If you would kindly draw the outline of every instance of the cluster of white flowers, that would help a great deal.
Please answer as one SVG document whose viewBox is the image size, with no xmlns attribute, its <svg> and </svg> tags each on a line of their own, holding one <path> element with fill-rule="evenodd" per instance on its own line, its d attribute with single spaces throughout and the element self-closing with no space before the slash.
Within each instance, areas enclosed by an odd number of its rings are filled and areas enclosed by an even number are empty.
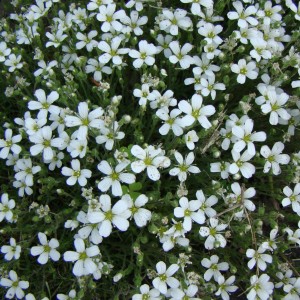
<svg viewBox="0 0 300 300">
<path fill-rule="evenodd" d="M 0 65 L 5 84 L 1 115 L 3 120 L 0 143 L 1 183 L 0 222 L 4 224 L 0 248 L 5 261 L 1 265 L 0 286 L 7 290 L 0 295 L 9 299 L 48 299 L 45 295 L 62 299 L 84 299 L 83 292 L 96 290 L 100 279 L 116 287 L 127 279 L 131 299 L 199 299 L 203 297 L 229 299 L 231 294 L 240 294 L 250 300 L 275 298 L 300 299 L 300 280 L 293 254 L 289 257 L 286 250 L 300 247 L 300 157 L 298 144 L 300 117 L 300 61 L 299 36 L 300 6 L 291 0 L 252 0 L 230 1 L 197 0 L 161 1 L 131 0 L 127 1 L 91 0 L 86 3 L 54 0 L 34 0 L 32 4 L 23 6 L 24 0 L 15 0 L 10 3 L 16 11 L 0 21 Z M 48 265 L 49 271 L 36 266 L 31 278 L 37 278 L 38 271 L 44 272 L 42 289 L 18 277 L 29 264 Z M 59 276 L 68 277 L 65 284 L 55 283 L 55 296 L 51 294 L 47 278 L 57 266 Z"/>
</svg>

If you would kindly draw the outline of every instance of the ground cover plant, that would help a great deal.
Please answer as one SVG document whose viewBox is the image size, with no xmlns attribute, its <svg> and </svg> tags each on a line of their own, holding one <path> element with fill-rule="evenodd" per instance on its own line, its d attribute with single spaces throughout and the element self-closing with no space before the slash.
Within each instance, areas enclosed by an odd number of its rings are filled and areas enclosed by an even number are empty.
<svg viewBox="0 0 300 300">
<path fill-rule="evenodd" d="M 243 0 L 239 1 L 187 0 L 154 1 L 150 0 L 115 1 L 111 0 L 35 0 L 4 1 L 0 21 L 0 45 L 1 91 L 0 168 L 1 182 L 0 207 L 0 299 L 172 299 L 176 300 L 199 299 L 300 299 L 300 182 L 299 124 L 300 120 L 300 5 L 290 0 Z"/>
</svg>

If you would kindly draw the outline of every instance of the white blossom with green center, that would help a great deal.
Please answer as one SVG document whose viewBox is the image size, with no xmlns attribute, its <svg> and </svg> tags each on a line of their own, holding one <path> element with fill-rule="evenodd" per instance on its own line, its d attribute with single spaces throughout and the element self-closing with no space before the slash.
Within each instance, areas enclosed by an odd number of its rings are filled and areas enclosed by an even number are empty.
<svg viewBox="0 0 300 300">
<path fill-rule="evenodd" d="M 179 267 L 177 264 L 172 264 L 167 270 L 166 265 L 164 262 L 161 261 L 156 264 L 157 276 L 152 282 L 153 286 L 157 289 L 163 294 L 165 295 L 167 292 L 167 286 L 171 287 L 172 288 L 176 288 L 179 286 L 179 282 L 173 275 L 178 271 Z"/>
<path fill-rule="evenodd" d="M 169 167 L 170 163 L 170 159 L 163 155 L 162 149 L 149 145 L 145 150 L 138 145 L 134 145 L 131 149 L 132 155 L 139 159 L 131 163 L 131 169 L 136 173 L 140 173 L 146 169 L 148 177 L 152 180 L 156 181 L 160 179 L 160 172 L 158 171 L 158 167 L 165 168 Z"/>
<path fill-rule="evenodd" d="M 99 224 L 99 234 L 103 237 L 108 237 L 112 232 L 113 225 L 121 231 L 126 231 L 129 226 L 129 223 L 127 219 L 132 215 L 128 207 L 128 203 L 123 198 L 115 203 L 112 208 L 110 195 L 101 195 L 99 201 L 101 205 L 101 211 L 92 211 L 87 214 L 88 221 L 94 224 Z"/>
<path fill-rule="evenodd" d="M 89 112 L 88 105 L 86 102 L 80 102 L 78 105 L 78 116 L 74 116 L 68 115 L 65 118 L 65 123 L 67 127 L 74 127 L 79 126 L 79 128 L 77 134 L 77 138 L 80 140 L 85 140 L 87 137 L 88 129 L 91 128 L 96 128 L 100 129 L 101 125 L 103 125 L 103 120 L 99 119 L 103 115 L 104 111 L 101 106 Z"/>
<path fill-rule="evenodd" d="M 168 173 L 172 176 L 178 176 L 178 181 L 183 182 L 187 180 L 187 173 L 191 173 L 195 174 L 200 173 L 200 169 L 196 166 L 192 165 L 194 161 L 195 157 L 193 152 L 190 152 L 184 160 L 183 157 L 180 153 L 176 151 L 174 154 L 176 159 L 178 163 L 178 167 L 172 168 Z"/>
<path fill-rule="evenodd" d="M 107 161 L 102 161 L 98 164 L 98 168 L 103 174 L 108 175 L 102 179 L 98 184 L 98 188 L 103 192 L 104 192 L 108 191 L 111 187 L 112 193 L 115 196 L 122 196 L 123 193 L 121 185 L 121 181 L 123 183 L 130 184 L 135 182 L 135 175 L 130 173 L 123 172 L 128 165 L 128 163 L 126 162 L 121 162 L 114 168 L 113 169 Z"/>
<path fill-rule="evenodd" d="M 48 261 L 49 257 L 54 261 L 58 261 L 60 258 L 60 253 L 55 249 L 59 247 L 59 243 L 57 239 L 53 238 L 48 242 L 47 238 L 45 234 L 39 231 L 38 236 L 41 246 L 33 246 L 31 249 L 31 255 L 35 256 L 39 256 L 37 260 L 39 264 L 46 264 Z"/>
<path fill-rule="evenodd" d="M 97 269 L 97 266 L 93 259 L 93 257 L 99 256 L 100 252 L 100 251 L 98 247 L 99 246 L 93 245 L 87 248 L 86 247 L 84 240 L 80 238 L 75 238 L 74 243 L 74 244 L 76 251 L 66 251 L 63 256 L 65 261 L 70 262 L 75 262 L 74 266 L 73 267 L 73 274 L 76 276 L 83 276 L 94 273 Z"/>
</svg>

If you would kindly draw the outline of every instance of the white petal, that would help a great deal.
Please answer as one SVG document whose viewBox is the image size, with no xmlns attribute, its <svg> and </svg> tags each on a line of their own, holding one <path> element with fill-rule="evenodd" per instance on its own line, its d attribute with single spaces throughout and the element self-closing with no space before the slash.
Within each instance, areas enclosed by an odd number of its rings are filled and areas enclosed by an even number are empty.
<svg viewBox="0 0 300 300">
<path fill-rule="evenodd" d="M 160 179 L 160 174 L 157 168 L 153 166 L 148 166 L 147 169 L 147 174 L 150 179 L 154 181 L 156 181 Z"/>
</svg>

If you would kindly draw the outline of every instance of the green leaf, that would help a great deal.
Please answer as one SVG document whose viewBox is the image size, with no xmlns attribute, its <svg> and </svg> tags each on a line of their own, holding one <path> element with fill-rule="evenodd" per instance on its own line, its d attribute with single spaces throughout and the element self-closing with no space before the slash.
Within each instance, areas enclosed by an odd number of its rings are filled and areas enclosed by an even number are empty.
<svg viewBox="0 0 300 300">
<path fill-rule="evenodd" d="M 132 191 L 140 191 L 142 188 L 142 184 L 140 182 L 136 182 L 134 183 L 133 183 L 129 185 L 129 190 Z"/>
</svg>

